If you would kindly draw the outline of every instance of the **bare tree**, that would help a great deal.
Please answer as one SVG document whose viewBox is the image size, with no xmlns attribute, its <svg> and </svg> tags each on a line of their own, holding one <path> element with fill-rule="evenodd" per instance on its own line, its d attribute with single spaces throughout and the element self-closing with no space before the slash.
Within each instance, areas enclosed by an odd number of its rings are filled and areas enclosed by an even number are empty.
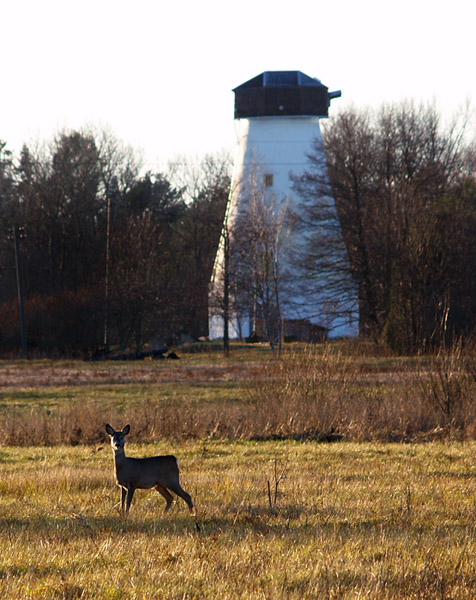
<svg viewBox="0 0 476 600">
<path fill-rule="evenodd" d="M 208 335 L 208 318 L 209 284 L 212 274 L 214 261 L 219 243 L 226 206 L 230 190 L 230 167 L 229 156 L 223 153 L 215 156 L 205 156 L 198 166 L 191 166 L 189 181 L 183 180 L 184 194 L 187 199 L 187 208 L 179 231 L 184 251 L 184 259 L 188 266 L 187 280 L 189 285 L 189 322 L 188 331 L 195 338 Z"/>
<path fill-rule="evenodd" d="M 163 243 L 160 226 L 154 222 L 149 212 L 139 216 L 130 216 L 126 224 L 117 232 L 112 241 L 112 252 L 114 259 L 111 264 L 110 309 L 111 322 L 116 331 L 120 346 L 123 352 L 132 344 L 137 353 L 142 350 L 144 344 L 162 332 L 158 315 L 161 306 L 168 306 L 163 301 L 168 295 L 164 289 L 163 269 L 161 263 Z"/>
<path fill-rule="evenodd" d="M 286 199 L 279 200 L 272 194 L 260 187 L 258 183 L 262 178 L 252 176 L 243 194 L 241 208 L 235 219 L 230 238 L 229 262 L 235 307 L 241 315 L 247 309 L 254 332 L 258 329 L 257 324 L 259 320 L 263 322 L 267 339 L 273 352 L 281 350 L 282 332 L 283 308 L 291 303 L 291 296 L 288 292 L 288 271 L 291 266 L 285 259 L 286 242 L 289 234 L 289 214 Z"/>
<path fill-rule="evenodd" d="M 361 334 L 396 340 L 407 348 L 415 348 L 430 336 L 429 312 L 424 326 L 422 319 L 422 307 L 432 298 L 433 322 L 444 319 L 447 294 L 437 291 L 440 287 L 435 273 L 430 274 L 420 257 L 429 255 L 430 236 L 426 230 L 443 200 L 451 191 L 466 170 L 464 164 L 466 149 L 464 138 L 465 121 L 444 126 L 437 110 L 432 106 L 409 103 L 385 106 L 376 113 L 353 109 L 343 112 L 331 121 L 324 131 L 323 138 L 331 187 L 350 262 L 350 272 L 358 290 Z M 310 167 L 297 181 L 297 186 L 310 207 L 314 207 L 318 217 L 325 217 L 318 200 L 322 195 L 320 147 L 310 155 Z M 317 229 L 309 247 L 314 250 L 320 246 L 332 250 L 332 240 Z M 310 265 L 318 270 L 322 267 L 322 260 L 310 253 Z"/>
<path fill-rule="evenodd" d="M 318 317 L 320 322 L 331 332 L 348 331 L 353 320 L 357 321 L 357 290 L 348 254 L 350 247 L 346 245 L 338 212 L 332 194 L 322 142 L 318 137 L 314 142 L 309 158 L 309 165 L 303 173 L 291 175 L 293 182 L 293 189 L 301 201 L 295 205 L 292 215 L 292 225 L 293 239 L 298 240 L 293 249 L 293 260 L 300 302 L 315 310 L 314 318 Z M 361 245 L 357 243 L 353 253 L 358 254 Z M 359 240 L 358 224 L 355 233 L 355 242 Z M 366 261 L 365 247 L 360 260 Z M 357 177 L 354 185 L 359 185 Z"/>
</svg>

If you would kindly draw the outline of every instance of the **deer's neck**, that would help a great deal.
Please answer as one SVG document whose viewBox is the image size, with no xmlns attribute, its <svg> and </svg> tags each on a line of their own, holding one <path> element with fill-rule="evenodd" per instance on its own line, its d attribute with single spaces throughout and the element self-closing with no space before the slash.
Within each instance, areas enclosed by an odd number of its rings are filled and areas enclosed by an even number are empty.
<svg viewBox="0 0 476 600">
<path fill-rule="evenodd" d="M 124 450 L 124 448 L 122 448 L 118 450 L 114 450 L 114 459 L 116 471 L 121 470 L 126 463 L 126 458 Z"/>
</svg>

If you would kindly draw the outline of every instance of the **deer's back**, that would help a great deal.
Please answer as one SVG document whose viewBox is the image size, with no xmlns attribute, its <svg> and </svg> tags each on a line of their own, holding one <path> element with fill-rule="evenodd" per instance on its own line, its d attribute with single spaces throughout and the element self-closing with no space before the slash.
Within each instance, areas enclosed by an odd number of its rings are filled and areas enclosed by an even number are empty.
<svg viewBox="0 0 476 600">
<path fill-rule="evenodd" d="M 178 480 L 179 471 L 176 457 L 171 455 L 140 458 L 127 457 L 122 465 L 116 469 L 116 475 L 118 483 L 123 486 L 132 485 L 133 487 L 146 489 L 151 488 L 159 484 L 167 487 Z"/>
</svg>

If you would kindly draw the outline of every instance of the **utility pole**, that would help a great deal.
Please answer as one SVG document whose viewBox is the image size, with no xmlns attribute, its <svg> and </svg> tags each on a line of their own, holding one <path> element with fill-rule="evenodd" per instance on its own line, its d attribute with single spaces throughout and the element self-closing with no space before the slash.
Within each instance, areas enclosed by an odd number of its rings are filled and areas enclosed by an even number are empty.
<svg viewBox="0 0 476 600">
<path fill-rule="evenodd" d="M 223 241 L 224 239 L 224 272 L 223 283 L 224 287 L 223 306 L 223 318 L 224 322 L 223 339 L 223 345 L 224 357 L 228 358 L 230 353 L 229 334 L 230 305 L 229 298 L 229 289 L 230 285 L 229 276 L 229 260 L 230 244 L 229 233 L 227 223 L 225 223 Z"/>
<path fill-rule="evenodd" d="M 109 310 L 109 272 L 110 250 L 110 211 L 111 205 L 110 198 L 110 194 L 108 194 L 107 203 L 107 212 L 106 219 L 107 217 L 106 230 L 106 241 L 105 274 L 105 310 L 104 331 L 103 340 L 104 348 L 107 349 L 108 343 L 108 332 Z"/>
<path fill-rule="evenodd" d="M 21 272 L 19 256 L 19 245 L 18 241 L 19 237 L 24 237 L 24 230 L 15 226 L 13 229 L 14 251 L 15 255 L 15 263 L 17 283 L 17 289 L 20 323 L 22 348 L 22 356 L 27 357 L 27 349 L 25 329 L 24 318 L 23 298 L 22 285 Z"/>
</svg>

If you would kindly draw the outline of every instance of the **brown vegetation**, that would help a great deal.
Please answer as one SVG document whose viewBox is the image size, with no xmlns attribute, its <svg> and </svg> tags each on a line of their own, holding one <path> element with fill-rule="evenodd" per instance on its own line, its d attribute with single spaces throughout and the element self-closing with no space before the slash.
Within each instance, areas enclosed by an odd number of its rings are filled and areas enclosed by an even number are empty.
<svg viewBox="0 0 476 600">
<path fill-rule="evenodd" d="M 126 363 L 88 368 L 77 362 L 57 369 L 50 363 L 34 377 L 35 367 L 17 370 L 11 366 L 2 370 L 0 377 L 14 392 L 15 386 L 24 385 L 81 387 L 80 400 L 61 398 L 66 389 L 53 387 L 55 401 L 53 405 L 5 403 L 0 424 L 0 442 L 9 445 L 95 444 L 104 442 L 103 428 L 106 421 L 134 422 L 135 440 L 186 439 L 286 439 L 410 441 L 434 439 L 473 439 L 476 434 L 476 379 L 474 371 L 475 352 L 458 347 L 424 359 L 409 359 L 348 354 L 329 345 L 322 347 L 297 347 L 279 360 L 266 360 L 258 363 L 221 365 L 141 365 Z M 145 384 L 152 390 L 160 382 L 181 385 L 172 401 L 164 401 L 159 391 L 148 394 L 140 392 Z M 215 399 L 197 398 L 188 384 L 215 388 Z M 122 397 L 120 402 L 102 399 L 106 384 Z"/>
<path fill-rule="evenodd" d="M 0 364 L 0 381 L 9 383 L 0 390 L 0 567 L 0 597 L 5 598 L 277 598 L 301 599 L 322 598 L 474 598 L 476 585 L 474 508 L 475 486 L 474 442 L 447 442 L 475 437 L 475 352 L 458 347 L 433 357 L 396 357 L 367 346 L 330 344 L 311 348 L 296 345 L 279 360 L 264 359 L 258 347 L 248 348 L 248 362 L 217 362 L 217 355 L 189 356 L 180 361 L 95 363 L 37 361 Z M 128 521 L 121 520 L 112 464 L 102 427 L 109 420 L 118 426 L 131 421 L 131 457 L 173 453 L 179 458 L 183 478 L 196 506 L 200 531 L 179 502 L 163 519 L 159 495 L 138 492 Z M 342 437 L 349 440 L 414 441 L 442 438 L 445 442 L 397 444 L 368 442 L 316 443 Z"/>
</svg>

